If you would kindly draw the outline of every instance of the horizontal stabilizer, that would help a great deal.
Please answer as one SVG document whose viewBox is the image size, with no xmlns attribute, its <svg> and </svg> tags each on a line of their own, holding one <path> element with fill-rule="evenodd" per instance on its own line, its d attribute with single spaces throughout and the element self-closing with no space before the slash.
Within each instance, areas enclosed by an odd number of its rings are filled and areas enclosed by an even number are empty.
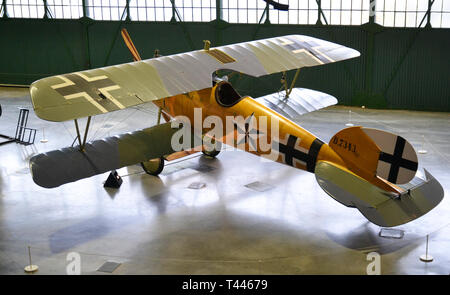
<svg viewBox="0 0 450 295">
<path fill-rule="evenodd" d="M 318 183 L 325 192 L 339 202 L 350 207 L 356 207 L 369 221 L 380 226 L 387 227 L 391 227 L 403 224 L 411 221 L 420 217 L 428 212 L 439 204 L 443 198 L 444 194 L 443 188 L 435 178 L 425 169 L 425 179 L 416 177 L 408 184 L 403 187 L 405 191 L 399 194 L 385 191 L 370 183 L 346 169 L 325 161 L 320 161 L 316 166 L 315 173 Z"/>
<path fill-rule="evenodd" d="M 313 90 L 302 88 L 293 88 L 288 98 L 286 98 L 286 92 L 282 91 L 257 98 L 256 100 L 265 106 L 275 111 L 288 119 L 295 119 L 304 114 L 333 105 L 337 104 L 337 99 L 329 94 Z"/>
<path fill-rule="evenodd" d="M 180 129 L 171 127 L 171 122 L 148 128 L 91 142 L 86 144 L 84 152 L 81 152 L 78 147 L 65 148 L 36 155 L 30 159 L 30 167 L 33 179 L 36 184 L 46 188 L 51 188 L 106 172 L 160 157 L 174 153 L 171 143 L 172 135 Z"/>
</svg>

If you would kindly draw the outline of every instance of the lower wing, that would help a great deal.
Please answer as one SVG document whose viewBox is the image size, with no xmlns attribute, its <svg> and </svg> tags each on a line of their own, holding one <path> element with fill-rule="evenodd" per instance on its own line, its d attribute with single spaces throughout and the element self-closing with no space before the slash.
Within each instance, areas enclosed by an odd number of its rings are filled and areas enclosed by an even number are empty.
<svg viewBox="0 0 450 295">
<path fill-rule="evenodd" d="M 53 188 L 71 182 L 142 162 L 172 154 L 175 152 L 172 147 L 171 141 L 174 134 L 181 129 L 172 127 L 170 122 L 148 128 L 95 141 L 88 143 L 84 146 L 84 151 L 80 151 L 79 147 L 73 147 L 56 150 L 36 155 L 30 159 L 30 167 L 33 179 L 36 184 L 46 188 Z"/>
</svg>

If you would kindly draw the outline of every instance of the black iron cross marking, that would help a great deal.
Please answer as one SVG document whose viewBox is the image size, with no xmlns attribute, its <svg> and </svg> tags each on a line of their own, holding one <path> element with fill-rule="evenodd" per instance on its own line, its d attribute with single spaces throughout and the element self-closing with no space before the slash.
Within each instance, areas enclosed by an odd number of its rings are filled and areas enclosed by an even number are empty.
<svg viewBox="0 0 450 295">
<path fill-rule="evenodd" d="M 76 85 L 71 85 L 54 89 L 63 96 L 66 96 L 80 93 L 80 95 L 84 92 L 92 98 L 96 98 L 98 100 L 107 98 L 104 95 L 100 93 L 99 89 L 112 86 L 118 85 L 108 78 L 96 80 L 90 82 L 76 74 L 68 74 L 63 76 L 75 84 Z"/>
<path fill-rule="evenodd" d="M 245 121 L 244 125 L 244 129 L 242 129 L 235 121 L 234 126 L 234 128 L 239 134 L 244 135 L 244 138 L 237 142 L 238 145 L 243 143 L 247 144 L 248 143 L 256 150 L 257 147 L 255 141 L 255 137 L 258 138 L 260 134 L 260 133 L 258 129 L 254 128 L 253 124 L 251 124 L 253 117 L 254 113 L 252 113 Z"/>
<path fill-rule="evenodd" d="M 391 164 L 389 175 L 387 180 L 393 183 L 396 183 L 398 176 L 400 167 L 413 171 L 416 171 L 418 167 L 418 163 L 407 159 L 402 158 L 402 156 L 406 142 L 405 138 L 398 136 L 396 142 L 394 153 L 393 155 L 387 153 L 381 152 L 379 158 L 382 161 Z"/>
<path fill-rule="evenodd" d="M 286 145 L 278 142 L 272 141 L 274 143 L 272 146 L 273 149 L 284 154 L 284 159 L 286 164 L 293 166 L 293 159 L 297 159 L 306 163 L 306 170 L 310 172 L 314 172 L 316 163 L 317 157 L 322 146 L 323 146 L 324 142 L 317 138 L 313 141 L 307 153 L 303 152 L 294 148 L 297 141 L 297 136 L 289 135 Z"/>
<path fill-rule="evenodd" d="M 321 46 L 318 44 L 313 41 L 307 41 L 309 42 L 304 41 L 300 41 L 302 43 L 298 43 L 299 41 L 295 39 L 294 38 L 286 37 L 282 37 L 294 43 L 290 44 L 281 44 L 286 47 L 290 50 L 293 51 L 301 49 L 305 49 L 306 50 L 315 57 L 319 60 L 324 63 L 328 63 L 329 61 L 328 59 L 321 54 L 316 50 L 312 47 L 317 47 Z"/>
<path fill-rule="evenodd" d="M 308 154 L 305 153 L 299 150 L 295 149 L 295 145 L 297 141 L 297 137 L 292 135 L 289 135 L 286 145 L 281 143 L 278 143 L 278 151 L 284 154 L 285 156 L 285 163 L 291 166 L 293 166 L 293 160 L 294 158 L 298 160 L 302 161 L 306 163 L 308 159 Z M 275 143 L 274 147 L 276 148 L 277 145 Z"/>
</svg>

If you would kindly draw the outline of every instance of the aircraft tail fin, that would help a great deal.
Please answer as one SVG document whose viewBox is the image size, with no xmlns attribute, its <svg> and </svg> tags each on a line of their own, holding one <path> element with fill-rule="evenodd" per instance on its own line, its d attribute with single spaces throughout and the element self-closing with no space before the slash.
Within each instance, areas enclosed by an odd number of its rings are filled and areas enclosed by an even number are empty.
<svg viewBox="0 0 450 295">
<path fill-rule="evenodd" d="M 380 178 L 392 184 L 403 184 L 407 183 L 413 179 L 418 168 L 418 160 L 416 152 L 410 143 L 402 137 L 382 130 L 367 128 L 357 126 L 344 129 L 335 134 L 330 141 L 329 145 L 344 161 L 350 170 L 370 182 L 380 182 L 376 179 Z"/>
<path fill-rule="evenodd" d="M 323 190 L 337 201 L 349 207 L 355 207 L 370 221 L 381 226 L 391 227 L 406 223 L 420 217 L 438 205 L 444 196 L 443 188 L 439 183 L 428 171 L 424 170 L 424 178 L 419 178 L 416 174 L 418 167 L 418 157 L 411 144 L 402 137 L 385 131 L 357 126 L 343 129 L 334 135 L 330 141 L 329 145 L 343 160 L 345 167 L 326 161 L 318 161 L 315 170 L 316 179 Z"/>
</svg>

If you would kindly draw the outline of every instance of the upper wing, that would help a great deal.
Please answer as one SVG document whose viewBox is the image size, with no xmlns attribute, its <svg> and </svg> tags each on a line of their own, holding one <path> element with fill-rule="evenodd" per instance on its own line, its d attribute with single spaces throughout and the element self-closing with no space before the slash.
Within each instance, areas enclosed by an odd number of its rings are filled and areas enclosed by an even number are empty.
<svg viewBox="0 0 450 295">
<path fill-rule="evenodd" d="M 63 121 L 100 114 L 125 108 L 154 100 L 211 87 L 211 75 L 215 70 L 226 69 L 232 70 L 256 77 L 294 69 L 330 63 L 359 56 L 359 51 L 336 44 L 307 36 L 295 35 L 290 36 L 278 37 L 223 46 L 206 50 L 200 50 L 129 63 L 44 78 L 33 83 L 30 90 L 33 104 L 36 113 L 40 118 L 51 121 Z"/>
</svg>

